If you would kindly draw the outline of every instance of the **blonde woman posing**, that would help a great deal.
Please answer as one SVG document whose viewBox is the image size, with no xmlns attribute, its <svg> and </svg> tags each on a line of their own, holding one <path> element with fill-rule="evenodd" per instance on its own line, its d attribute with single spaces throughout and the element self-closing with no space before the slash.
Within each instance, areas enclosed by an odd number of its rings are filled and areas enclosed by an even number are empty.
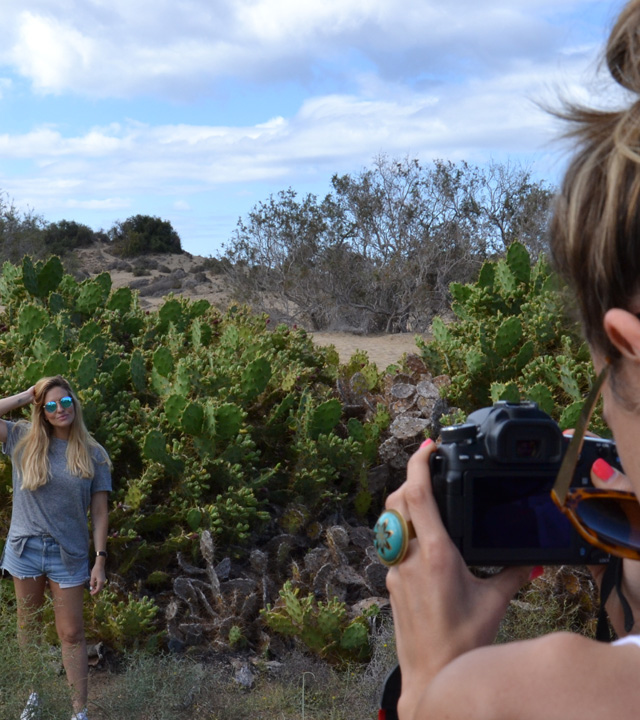
<svg viewBox="0 0 640 720">
<path fill-rule="evenodd" d="M 74 714 L 72 720 L 88 720 L 86 708 L 88 667 L 83 620 L 83 594 L 88 579 L 91 595 L 99 593 L 105 585 L 106 544 L 108 529 L 108 493 L 111 489 L 111 463 L 105 450 L 91 437 L 83 421 L 80 403 L 66 380 L 60 376 L 41 379 L 26 391 L 0 400 L 0 440 L 4 453 L 11 457 L 13 469 L 13 502 L 11 524 L 0 567 L 12 575 L 17 599 L 18 635 L 21 645 L 27 642 L 36 612 L 43 605 L 47 583 L 52 594 L 56 629 L 61 643 L 63 663 L 72 692 Z M 5 413 L 33 404 L 31 423 L 1 420 Z M 21 716 L 21 720 L 31 720 L 39 717 L 39 697 L 33 691 Z M 89 539 L 87 513 L 90 508 L 96 557 L 91 572 L 88 565 Z"/>
</svg>

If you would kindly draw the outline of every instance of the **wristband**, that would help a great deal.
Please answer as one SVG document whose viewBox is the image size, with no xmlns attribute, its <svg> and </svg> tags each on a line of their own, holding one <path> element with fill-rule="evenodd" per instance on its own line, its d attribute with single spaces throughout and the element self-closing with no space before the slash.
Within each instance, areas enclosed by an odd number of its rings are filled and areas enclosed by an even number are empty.
<svg viewBox="0 0 640 720">
<path fill-rule="evenodd" d="M 105 551 L 97 551 L 96 553 L 96 557 L 102 557 L 107 558 L 108 556 L 107 552 Z"/>
</svg>

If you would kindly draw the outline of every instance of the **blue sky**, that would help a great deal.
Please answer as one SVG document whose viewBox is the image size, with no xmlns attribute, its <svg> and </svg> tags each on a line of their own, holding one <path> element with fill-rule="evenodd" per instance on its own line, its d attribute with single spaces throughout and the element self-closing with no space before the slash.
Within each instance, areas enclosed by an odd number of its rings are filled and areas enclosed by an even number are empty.
<svg viewBox="0 0 640 720">
<path fill-rule="evenodd" d="M 552 143 L 559 126 L 534 103 L 554 101 L 559 90 L 585 102 L 604 92 L 597 61 L 608 30 L 623 2 L 603 0 L 212 0 L 24 0 L 0 6 L 0 189 L 22 209 L 31 208 L 49 221 L 76 220 L 99 230 L 140 212 L 170 220 L 182 238 L 183 248 L 196 255 L 216 255 L 231 236 L 238 220 L 260 201 L 290 186 L 302 193 L 326 194 L 333 173 L 356 173 L 381 153 L 394 157 L 417 157 L 425 164 L 436 158 L 480 164 L 492 161 L 522 162 L 540 179 L 555 183 L 563 167 L 562 147 Z"/>
</svg>

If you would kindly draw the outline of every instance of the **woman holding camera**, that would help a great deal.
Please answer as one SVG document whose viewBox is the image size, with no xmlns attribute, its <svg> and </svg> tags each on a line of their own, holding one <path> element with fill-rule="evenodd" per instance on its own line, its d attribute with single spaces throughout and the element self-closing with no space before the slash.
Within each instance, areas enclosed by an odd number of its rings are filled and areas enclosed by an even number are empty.
<svg viewBox="0 0 640 720">
<path fill-rule="evenodd" d="M 19 642 L 23 645 L 30 641 L 37 612 L 43 605 L 47 583 L 52 595 L 56 629 L 61 643 L 63 663 L 71 689 L 75 720 L 86 720 L 88 666 L 83 621 L 84 588 L 87 581 L 92 595 L 99 593 L 105 585 L 106 544 L 108 529 L 108 493 L 111 489 L 110 461 L 105 451 L 90 435 L 85 426 L 79 401 L 65 378 L 57 376 L 42 379 L 26 391 L 0 400 L 0 416 L 29 404 L 33 405 L 31 423 L 0 420 L 0 439 L 5 453 L 11 457 L 13 472 L 13 500 L 11 524 L 0 567 L 13 576 L 17 605 Z M 33 720 L 40 716 L 40 701 L 36 692 L 32 692 L 20 720 Z M 90 508 L 96 559 L 89 574 L 88 568 L 89 540 L 87 514 Z"/>
<path fill-rule="evenodd" d="M 430 487 L 429 458 L 436 446 L 428 440 L 410 459 L 406 483 L 388 498 L 387 506 L 412 523 L 416 538 L 410 541 L 403 561 L 390 568 L 387 579 L 396 629 L 398 657 L 402 673 L 402 691 L 398 707 L 400 720 L 483 720 L 555 720 L 599 718 L 634 719 L 640 715 L 640 569 L 640 551 L 640 515 L 636 496 L 640 496 L 640 217 L 640 0 L 633 0 L 625 5 L 612 31 L 606 50 L 607 65 L 614 80 L 630 93 L 629 106 L 617 111 L 602 111 L 570 106 L 558 114 L 570 122 L 569 134 L 576 142 L 576 151 L 563 182 L 552 222 L 551 249 L 558 270 L 575 292 L 579 313 L 602 389 L 605 418 L 612 431 L 626 476 L 599 459 L 590 471 L 594 486 L 608 491 L 590 499 L 597 514 L 605 494 L 620 509 L 632 531 L 631 538 L 609 537 L 607 549 L 623 557 L 621 575 L 605 606 L 619 641 L 607 644 L 566 632 L 504 645 L 491 645 L 513 593 L 542 572 L 542 568 L 510 568 L 486 580 L 472 576 L 444 528 Z M 593 530 L 577 508 L 574 519 L 584 534 Z M 592 570 L 597 583 L 602 581 L 604 569 L 600 566 Z"/>
</svg>

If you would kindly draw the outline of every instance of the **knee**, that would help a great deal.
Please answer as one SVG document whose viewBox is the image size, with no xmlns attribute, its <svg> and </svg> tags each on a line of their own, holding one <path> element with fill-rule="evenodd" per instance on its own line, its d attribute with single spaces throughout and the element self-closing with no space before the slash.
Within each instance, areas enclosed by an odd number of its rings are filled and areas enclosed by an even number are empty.
<svg viewBox="0 0 640 720">
<path fill-rule="evenodd" d="M 75 646 L 80 645 L 85 641 L 84 629 L 82 625 L 77 626 L 67 626 L 62 628 L 58 628 L 58 636 L 60 641 L 63 646 Z"/>
</svg>

